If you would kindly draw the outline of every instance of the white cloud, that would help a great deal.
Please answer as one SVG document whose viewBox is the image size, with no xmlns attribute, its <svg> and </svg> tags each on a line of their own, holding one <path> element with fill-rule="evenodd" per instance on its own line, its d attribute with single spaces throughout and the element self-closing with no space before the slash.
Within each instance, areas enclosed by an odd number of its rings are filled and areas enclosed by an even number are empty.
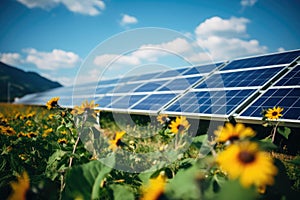
<svg viewBox="0 0 300 200">
<path fill-rule="evenodd" d="M 42 9 L 49 10 L 59 5 L 59 4 L 63 4 L 69 11 L 82 14 L 94 16 L 100 14 L 105 8 L 105 3 L 101 0 L 49 0 L 16 0 L 19 2 L 23 4 L 29 8 L 33 8 L 37 7 Z"/>
<path fill-rule="evenodd" d="M 138 23 L 138 19 L 136 17 L 125 14 L 123 14 L 122 17 L 120 24 L 123 26 L 125 26 L 130 24 L 134 24 Z"/>
<path fill-rule="evenodd" d="M 197 41 L 199 45 L 203 48 L 208 50 L 214 60 L 232 59 L 238 57 L 252 55 L 257 54 L 266 53 L 268 47 L 260 45 L 259 41 L 254 39 L 248 39 L 247 29 L 247 25 L 250 21 L 245 18 L 237 18 L 233 17 L 229 19 L 223 19 L 219 17 L 213 17 L 206 20 L 198 26 L 195 30 Z"/>
<path fill-rule="evenodd" d="M 21 55 L 17 53 L 0 53 L 0 61 L 6 64 L 11 65 L 16 67 L 20 65 L 23 61 Z"/>
<path fill-rule="evenodd" d="M 182 38 L 177 38 L 171 41 L 158 44 L 147 44 L 140 46 L 137 50 L 132 53 L 127 55 L 109 54 L 105 54 L 96 56 L 94 60 L 94 64 L 101 67 L 106 67 L 111 63 L 115 66 L 131 66 L 138 65 L 143 63 L 143 61 L 154 62 L 160 58 L 171 54 L 175 56 L 183 56 L 191 50 L 191 45 L 186 39 Z"/>
<path fill-rule="evenodd" d="M 250 7 L 254 5 L 257 1 L 258 0 L 241 0 L 240 4 L 244 7 L 248 7 L 246 6 Z"/>
<path fill-rule="evenodd" d="M 243 37 L 247 36 L 246 31 L 247 26 L 245 25 L 250 22 L 248 19 L 244 18 L 237 18 L 233 17 L 229 19 L 223 19 L 217 16 L 207 19 L 196 28 L 195 32 L 197 36 L 197 37 L 206 38 L 212 35 L 217 36 L 224 37 L 228 37 L 230 38 L 236 36 L 243 36 Z"/>
<path fill-rule="evenodd" d="M 40 52 L 33 48 L 32 48 L 24 50 L 24 51 L 27 55 L 25 62 L 35 64 L 39 69 L 50 70 L 54 70 L 64 68 L 72 68 L 78 65 L 81 61 L 80 57 L 76 54 L 72 52 L 68 52 L 63 50 L 58 49 L 54 49 L 50 52 Z"/>
</svg>

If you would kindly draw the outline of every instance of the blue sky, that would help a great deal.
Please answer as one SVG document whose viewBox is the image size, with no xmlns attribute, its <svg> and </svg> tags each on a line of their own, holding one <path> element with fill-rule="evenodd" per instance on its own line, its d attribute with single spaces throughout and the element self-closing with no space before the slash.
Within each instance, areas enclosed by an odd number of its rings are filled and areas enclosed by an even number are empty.
<svg viewBox="0 0 300 200">
<path fill-rule="evenodd" d="M 0 7 L 0 60 L 27 71 L 35 71 L 46 77 L 66 85 L 71 85 L 79 74 L 83 76 L 82 82 L 97 80 L 101 74 L 105 78 L 109 78 L 129 72 L 142 66 L 149 65 L 148 68 L 159 68 L 159 65 L 170 67 L 179 67 L 186 64 L 177 57 L 170 58 L 160 52 L 146 51 L 142 48 L 148 47 L 165 50 L 187 58 L 192 64 L 204 63 L 241 57 L 287 50 L 300 49 L 300 3 L 296 0 L 210 0 L 184 0 L 180 1 L 162 0 L 143 1 L 133 0 L 129 1 L 123 0 L 15 0 L 1 0 Z M 103 75 L 108 63 L 117 58 L 115 65 L 110 65 L 109 70 Z M 202 49 L 191 54 L 191 50 L 196 44 Z M 139 32 L 143 27 L 156 27 L 160 29 L 152 29 Z M 135 52 L 127 52 L 124 56 L 124 51 L 129 50 L 135 48 Z M 140 36 L 133 36 L 136 29 Z M 111 45 L 111 50 L 104 47 Z"/>
</svg>

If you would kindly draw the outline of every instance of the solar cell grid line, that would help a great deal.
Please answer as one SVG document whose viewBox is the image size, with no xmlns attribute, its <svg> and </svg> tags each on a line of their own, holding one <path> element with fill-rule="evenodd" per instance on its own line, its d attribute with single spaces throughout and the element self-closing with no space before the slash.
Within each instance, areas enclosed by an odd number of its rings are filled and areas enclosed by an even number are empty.
<svg viewBox="0 0 300 200">
<path fill-rule="evenodd" d="M 280 64 L 288 64 L 296 60 L 300 55 L 300 50 L 295 50 L 293 51 L 278 53 L 268 54 L 260 56 L 253 56 L 251 57 L 238 59 L 234 60 L 221 69 L 221 71 L 227 70 L 238 69 L 246 68 L 251 67 L 257 67 L 273 65 Z"/>
<path fill-rule="evenodd" d="M 287 86 L 300 85 L 300 65 L 297 65 L 293 68 L 286 74 L 273 85 L 275 86 Z"/>
<path fill-rule="evenodd" d="M 284 66 L 276 66 L 278 67 L 270 68 L 263 68 L 251 70 L 237 71 L 233 71 L 227 72 L 225 71 L 217 72 L 204 81 L 200 84 L 195 87 L 196 88 L 208 88 L 207 84 L 209 81 L 209 87 L 213 88 L 232 87 L 245 87 L 258 86 L 262 86 L 265 84 L 277 74 L 285 68 Z M 218 81 L 218 76 L 222 76 L 221 77 L 222 82 Z"/>
<path fill-rule="evenodd" d="M 112 102 L 109 106 L 112 108 L 123 109 L 128 109 L 137 102 L 147 96 L 145 95 L 147 94 L 139 95 L 141 94 L 137 95 L 136 94 L 134 95 L 125 95 L 121 97 L 116 100 L 112 100 Z"/>
<path fill-rule="evenodd" d="M 228 116 L 233 114 L 235 110 L 239 107 L 242 102 L 249 98 L 255 93 L 256 89 L 246 89 L 242 90 L 238 89 L 232 89 L 230 90 L 216 90 L 212 91 L 206 90 L 199 91 L 195 90 L 187 93 L 178 99 L 163 110 L 162 109 L 162 113 L 169 113 L 167 112 L 176 113 L 181 113 L 185 115 L 196 115 L 201 116 L 202 114 L 209 115 L 213 115 L 215 114 Z"/>
<path fill-rule="evenodd" d="M 170 101 L 175 97 L 178 95 L 174 93 L 169 93 L 167 94 L 153 94 L 149 95 L 145 98 L 140 101 L 136 104 L 131 107 L 130 109 L 132 110 L 136 110 L 153 111 L 157 111 L 164 105 Z"/>
<path fill-rule="evenodd" d="M 217 63 L 215 64 L 209 64 L 197 66 L 193 66 L 185 72 L 183 74 L 184 76 L 189 75 L 200 74 L 209 73 L 216 69 L 217 68 L 224 63 Z"/>
<path fill-rule="evenodd" d="M 163 80 L 161 81 L 153 81 L 145 83 L 135 89 L 134 92 L 152 92 L 163 86 L 167 81 L 168 80 Z"/>
<path fill-rule="evenodd" d="M 254 118 L 261 119 L 262 117 L 262 110 L 265 109 L 272 108 L 275 106 L 279 106 L 283 108 L 282 117 L 282 121 L 289 120 L 300 120 L 300 88 L 299 86 L 297 87 L 289 87 L 291 88 L 285 87 L 284 88 L 278 87 L 274 87 L 267 90 L 263 93 L 251 104 L 242 111 L 239 115 L 240 118 L 249 119 Z"/>
<path fill-rule="evenodd" d="M 162 87 L 159 88 L 158 91 L 173 91 L 182 90 L 186 90 L 192 86 L 197 82 L 203 78 L 202 76 L 195 76 L 197 77 L 182 78 L 178 78 L 174 80 L 172 80 Z"/>
<path fill-rule="evenodd" d="M 99 105 L 99 108 L 111 108 L 111 106 L 110 106 L 114 100 L 116 100 L 122 97 L 123 96 L 117 96 L 109 95 L 105 95 L 107 96 L 102 96 L 95 98 L 95 103 Z"/>
<path fill-rule="evenodd" d="M 176 69 L 168 70 L 163 72 L 159 75 L 154 78 L 160 78 L 173 77 L 181 75 L 181 74 L 187 70 L 189 69 L 185 67 L 185 68 Z"/>
</svg>

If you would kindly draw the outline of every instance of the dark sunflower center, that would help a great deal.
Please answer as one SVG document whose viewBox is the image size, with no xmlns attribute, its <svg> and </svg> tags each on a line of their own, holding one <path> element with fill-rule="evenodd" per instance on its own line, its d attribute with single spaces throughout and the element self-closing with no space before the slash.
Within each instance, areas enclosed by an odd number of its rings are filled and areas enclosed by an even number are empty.
<svg viewBox="0 0 300 200">
<path fill-rule="evenodd" d="M 178 131 L 180 132 L 184 130 L 185 128 L 185 126 L 180 124 L 177 126 Z"/>
<path fill-rule="evenodd" d="M 239 138 L 237 135 L 232 135 L 234 136 L 231 136 L 227 139 L 231 142 L 233 142 L 240 139 Z"/>
<path fill-rule="evenodd" d="M 122 143 L 121 139 L 118 139 L 116 143 L 117 146 L 122 146 L 123 143 Z"/>
<path fill-rule="evenodd" d="M 277 116 L 278 114 L 278 112 L 274 111 L 273 113 L 272 111 L 272 116 Z"/>
<path fill-rule="evenodd" d="M 248 164 L 254 161 L 255 159 L 255 155 L 253 153 L 245 151 L 241 151 L 243 152 L 240 152 L 238 156 L 239 160 L 243 163 Z"/>
<path fill-rule="evenodd" d="M 52 108 L 53 107 L 57 105 L 57 101 L 52 101 L 51 104 Z"/>
<path fill-rule="evenodd" d="M 166 117 L 162 117 L 161 119 L 164 123 L 166 121 Z"/>
</svg>

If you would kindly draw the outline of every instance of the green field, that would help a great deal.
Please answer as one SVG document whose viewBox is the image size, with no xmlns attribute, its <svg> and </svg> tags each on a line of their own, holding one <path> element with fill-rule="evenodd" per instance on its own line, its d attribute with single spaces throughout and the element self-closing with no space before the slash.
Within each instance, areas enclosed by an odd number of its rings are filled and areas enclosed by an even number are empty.
<svg viewBox="0 0 300 200">
<path fill-rule="evenodd" d="M 60 107 L 58 99 L 51 100 L 46 107 L 30 106 L 7 104 L 0 104 L 0 140 L 1 146 L 0 169 L 0 193 L 1 199 L 297 199 L 300 194 L 300 161 L 299 152 L 290 152 L 288 140 L 295 130 L 280 125 L 276 118 L 269 120 L 270 115 L 261 116 L 268 128 L 260 125 L 259 132 L 246 125 L 240 124 L 227 124 L 216 129 L 213 136 L 207 134 L 207 126 L 198 121 L 179 116 L 170 117 L 166 116 L 152 117 L 132 116 L 129 123 L 126 118 L 117 123 L 114 119 L 113 114 L 95 111 L 93 102 L 86 102 L 72 110 Z"/>
</svg>

